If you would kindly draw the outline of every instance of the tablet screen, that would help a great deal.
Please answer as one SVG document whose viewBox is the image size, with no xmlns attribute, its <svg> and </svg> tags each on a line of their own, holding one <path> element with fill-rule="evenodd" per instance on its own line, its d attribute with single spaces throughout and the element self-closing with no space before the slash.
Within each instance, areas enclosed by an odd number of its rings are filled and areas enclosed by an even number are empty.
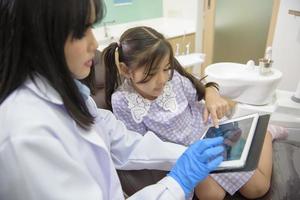
<svg viewBox="0 0 300 200">
<path fill-rule="evenodd" d="M 245 163 L 251 143 L 255 129 L 257 121 L 258 115 L 254 114 L 255 115 L 250 115 L 243 117 L 237 118 L 220 124 L 218 129 L 214 127 L 210 127 L 205 134 L 203 138 L 211 138 L 220 136 L 224 136 L 224 146 L 225 150 L 223 156 L 224 160 L 220 167 L 228 166 L 233 168 L 238 167 L 242 167 Z"/>
</svg>

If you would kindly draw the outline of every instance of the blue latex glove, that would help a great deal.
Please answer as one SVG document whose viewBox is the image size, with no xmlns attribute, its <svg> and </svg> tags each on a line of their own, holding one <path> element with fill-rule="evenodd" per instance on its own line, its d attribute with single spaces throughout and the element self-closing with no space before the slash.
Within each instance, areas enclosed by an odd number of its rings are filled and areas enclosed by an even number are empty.
<svg viewBox="0 0 300 200">
<path fill-rule="evenodd" d="M 213 170 L 222 162 L 223 158 L 222 154 L 224 150 L 223 144 L 223 137 L 216 137 L 218 138 L 206 139 L 200 140 L 191 145 L 182 155 L 178 160 L 168 175 L 175 179 L 180 185 L 183 189 L 187 197 L 190 194 L 197 184 L 202 181 L 208 176 L 209 172 Z"/>
</svg>

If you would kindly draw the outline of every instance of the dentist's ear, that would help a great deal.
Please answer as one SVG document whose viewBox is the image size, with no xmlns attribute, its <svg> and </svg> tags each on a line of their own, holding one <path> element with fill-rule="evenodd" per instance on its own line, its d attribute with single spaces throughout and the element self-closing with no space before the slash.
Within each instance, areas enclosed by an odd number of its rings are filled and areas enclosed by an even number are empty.
<svg viewBox="0 0 300 200">
<path fill-rule="evenodd" d="M 126 78 L 130 78 L 131 76 L 131 75 L 130 71 L 128 67 L 124 62 L 120 62 L 119 65 L 119 73 Z"/>
</svg>

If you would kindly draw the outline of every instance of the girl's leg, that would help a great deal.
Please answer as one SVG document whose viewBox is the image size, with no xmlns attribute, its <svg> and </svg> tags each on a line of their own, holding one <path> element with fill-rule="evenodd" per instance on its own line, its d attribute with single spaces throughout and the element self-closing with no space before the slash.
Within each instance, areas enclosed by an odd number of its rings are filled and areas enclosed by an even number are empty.
<svg viewBox="0 0 300 200">
<path fill-rule="evenodd" d="M 199 200 L 223 200 L 225 197 L 226 193 L 222 187 L 212 178 L 210 176 L 205 179 L 205 180 L 198 184 L 195 190 L 196 195 Z"/>
<path fill-rule="evenodd" d="M 272 170 L 272 138 L 271 134 L 267 131 L 265 138 L 260 158 L 258 165 L 258 168 L 256 169 L 254 174 L 248 182 L 239 190 L 241 194 L 247 198 L 252 199 L 254 199 L 262 196 L 268 192 L 270 185 Z"/>
</svg>

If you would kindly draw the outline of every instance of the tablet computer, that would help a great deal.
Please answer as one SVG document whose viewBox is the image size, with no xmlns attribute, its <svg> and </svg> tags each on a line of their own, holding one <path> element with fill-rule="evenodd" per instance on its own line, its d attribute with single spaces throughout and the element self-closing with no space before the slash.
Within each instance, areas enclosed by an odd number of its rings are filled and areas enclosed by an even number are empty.
<svg viewBox="0 0 300 200">
<path fill-rule="evenodd" d="M 219 124 L 219 128 L 209 127 L 202 137 L 203 138 L 211 138 L 220 136 L 224 136 L 224 146 L 225 150 L 223 154 L 224 160 L 215 171 L 221 170 L 223 171 L 227 169 L 235 169 L 244 168 L 251 145 L 256 128 L 259 116 L 257 113 L 253 114 L 228 120 Z"/>
</svg>

